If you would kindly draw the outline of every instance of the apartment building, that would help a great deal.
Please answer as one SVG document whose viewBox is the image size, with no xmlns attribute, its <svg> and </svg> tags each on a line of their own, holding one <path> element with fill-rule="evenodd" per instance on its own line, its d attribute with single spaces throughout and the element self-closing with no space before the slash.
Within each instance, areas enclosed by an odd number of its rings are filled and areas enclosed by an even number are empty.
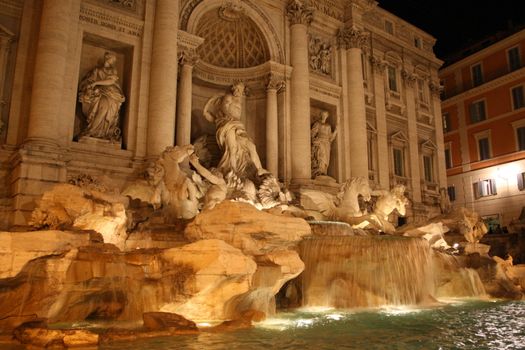
<svg viewBox="0 0 525 350">
<path fill-rule="evenodd" d="M 525 203 L 525 37 L 525 29 L 498 40 L 484 42 L 485 47 L 441 69 L 439 74 L 443 85 L 442 106 L 446 164 L 449 196 L 454 207 L 464 206 L 476 211 L 485 218 L 491 230 L 497 231 L 506 227 L 514 220 L 518 219 Z"/>
</svg>

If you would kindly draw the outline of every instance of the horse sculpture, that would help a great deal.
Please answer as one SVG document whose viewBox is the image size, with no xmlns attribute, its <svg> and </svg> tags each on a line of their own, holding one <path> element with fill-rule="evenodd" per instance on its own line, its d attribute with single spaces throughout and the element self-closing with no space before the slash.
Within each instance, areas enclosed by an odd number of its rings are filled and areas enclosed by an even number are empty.
<svg viewBox="0 0 525 350">
<path fill-rule="evenodd" d="M 338 193 L 334 198 L 334 196 L 321 191 L 306 189 L 301 190 L 301 199 L 304 209 L 316 211 L 322 214 L 321 219 L 333 220 L 347 222 L 351 224 L 355 223 L 354 218 L 363 216 L 367 212 L 361 210 L 359 204 L 359 196 L 362 196 L 363 200 L 368 201 L 371 199 L 371 190 L 367 180 L 362 177 L 353 177 L 342 184 Z"/>
</svg>

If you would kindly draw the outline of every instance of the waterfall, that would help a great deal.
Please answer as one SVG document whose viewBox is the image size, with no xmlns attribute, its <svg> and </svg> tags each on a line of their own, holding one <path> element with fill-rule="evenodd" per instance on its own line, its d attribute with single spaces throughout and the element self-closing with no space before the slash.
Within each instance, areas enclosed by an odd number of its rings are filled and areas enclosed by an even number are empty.
<svg viewBox="0 0 525 350">
<path fill-rule="evenodd" d="M 298 282 L 301 287 L 303 306 L 318 306 L 344 308 L 371 307 L 386 305 L 411 305 L 422 304 L 433 301 L 434 285 L 431 250 L 427 242 L 422 239 L 393 236 L 323 236 L 304 240 L 300 246 L 300 255 L 306 266 Z"/>
<path fill-rule="evenodd" d="M 437 298 L 450 298 L 473 297 L 487 297 L 486 291 L 478 273 L 475 269 L 466 267 L 468 265 L 464 257 L 458 257 L 436 252 L 434 254 L 435 278 L 435 282 L 437 286 L 435 294 Z"/>
</svg>

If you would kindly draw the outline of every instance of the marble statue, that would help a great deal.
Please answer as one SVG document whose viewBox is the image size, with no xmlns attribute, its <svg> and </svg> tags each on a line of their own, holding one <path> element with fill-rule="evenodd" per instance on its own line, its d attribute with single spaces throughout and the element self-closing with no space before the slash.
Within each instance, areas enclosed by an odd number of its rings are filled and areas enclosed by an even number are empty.
<svg viewBox="0 0 525 350">
<path fill-rule="evenodd" d="M 451 204 L 447 189 L 448 188 L 442 187 L 439 191 L 440 196 L 439 198 L 439 202 L 441 214 L 448 214 L 451 210 Z"/>
<path fill-rule="evenodd" d="M 312 162 L 312 173 L 313 177 L 327 175 L 328 168 L 330 160 L 331 143 L 332 143 L 337 135 L 337 128 L 332 132 L 331 125 L 326 121 L 330 114 L 326 111 L 322 111 L 317 119 L 313 124 L 311 128 L 311 140 L 312 146 L 311 150 Z"/>
<path fill-rule="evenodd" d="M 354 219 L 366 216 L 366 211 L 361 211 L 359 203 L 359 195 L 366 201 L 371 200 L 371 190 L 367 179 L 360 177 L 355 177 L 349 179 L 341 185 L 340 189 L 337 195 L 333 196 L 325 192 L 311 189 L 301 189 L 301 203 L 306 210 L 313 210 L 321 213 L 323 217 L 317 217 L 320 219 L 326 219 L 346 222 L 352 225 L 360 223 L 362 219 Z"/>
<path fill-rule="evenodd" d="M 404 194 L 406 186 L 398 184 L 393 187 L 390 191 L 374 191 L 374 194 L 379 194 L 379 197 L 376 202 L 373 213 L 373 218 L 377 221 L 380 231 L 390 234 L 395 234 L 395 227 L 388 221 L 388 217 L 395 209 L 400 216 L 406 216 L 406 207 L 409 203 Z"/>
<path fill-rule="evenodd" d="M 113 53 L 105 52 L 102 66 L 96 67 L 86 74 L 79 86 L 79 101 L 82 106 L 82 112 L 86 119 L 87 125 L 85 129 L 81 132 L 81 136 L 85 136 L 113 141 L 119 141 L 121 136 L 121 131 L 119 127 L 119 111 L 122 104 L 125 100 L 122 90 L 118 83 L 118 77 L 116 68 L 115 67 L 116 57 Z"/>
<path fill-rule="evenodd" d="M 244 84 L 241 82 L 234 85 L 229 93 L 211 98 L 207 103 L 204 109 L 204 115 L 208 121 L 216 123 L 216 137 L 219 147 L 223 153 L 218 167 L 224 176 L 230 172 L 232 172 L 240 178 L 252 178 L 256 175 L 267 173 L 262 167 L 260 159 L 257 153 L 255 145 L 247 133 L 243 124 L 240 119 L 242 111 L 241 99 L 244 92 Z"/>
</svg>

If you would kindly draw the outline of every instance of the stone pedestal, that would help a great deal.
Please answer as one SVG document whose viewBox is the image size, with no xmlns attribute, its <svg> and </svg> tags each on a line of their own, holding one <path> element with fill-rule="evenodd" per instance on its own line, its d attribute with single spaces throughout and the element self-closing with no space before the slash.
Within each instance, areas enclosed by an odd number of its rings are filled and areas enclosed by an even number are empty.
<svg viewBox="0 0 525 350">
<path fill-rule="evenodd" d="M 117 150 L 121 149 L 121 142 L 101 139 L 87 136 L 84 136 L 79 138 L 78 143 L 81 144 L 93 145 L 98 147 L 102 147 L 110 149 Z"/>
</svg>

